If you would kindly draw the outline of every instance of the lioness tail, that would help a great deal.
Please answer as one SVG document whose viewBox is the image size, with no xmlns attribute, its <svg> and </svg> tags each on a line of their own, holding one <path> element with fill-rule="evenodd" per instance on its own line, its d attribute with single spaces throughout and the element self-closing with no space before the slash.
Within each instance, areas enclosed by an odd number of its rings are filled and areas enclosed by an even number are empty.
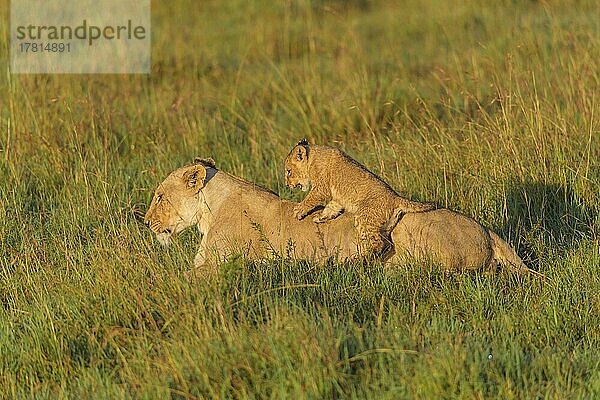
<svg viewBox="0 0 600 400">
<path fill-rule="evenodd" d="M 499 263 L 510 267 L 515 271 L 521 273 L 527 273 L 542 277 L 542 278 L 547 279 L 545 275 L 529 268 L 525 264 L 512 247 L 495 233 L 489 229 L 489 234 L 492 240 L 492 247 L 494 260 Z"/>
</svg>

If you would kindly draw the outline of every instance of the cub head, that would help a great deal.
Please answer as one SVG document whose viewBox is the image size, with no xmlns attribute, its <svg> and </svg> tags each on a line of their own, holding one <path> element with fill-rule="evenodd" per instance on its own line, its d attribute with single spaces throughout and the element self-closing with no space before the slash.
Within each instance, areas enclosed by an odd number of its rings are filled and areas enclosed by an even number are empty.
<svg viewBox="0 0 600 400">
<path fill-rule="evenodd" d="M 309 142 L 305 139 L 302 139 L 289 153 L 285 160 L 285 185 L 291 188 L 300 187 L 304 191 L 308 191 L 310 180 L 308 172 Z"/>
<path fill-rule="evenodd" d="M 180 168 L 171 173 L 157 188 L 149 208 L 145 216 L 144 221 L 155 234 L 159 242 L 164 245 L 170 245 L 172 236 L 193 225 L 198 223 L 200 216 L 200 203 L 201 190 L 204 186 L 207 173 L 206 167 L 211 161 L 214 168 L 214 162 L 210 160 L 196 160 L 193 165 Z"/>
</svg>

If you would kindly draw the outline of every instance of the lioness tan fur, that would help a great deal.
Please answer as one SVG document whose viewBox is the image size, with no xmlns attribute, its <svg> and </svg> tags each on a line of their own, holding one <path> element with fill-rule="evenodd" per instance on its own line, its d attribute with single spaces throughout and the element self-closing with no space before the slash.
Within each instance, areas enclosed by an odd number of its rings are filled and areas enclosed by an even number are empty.
<svg viewBox="0 0 600 400">
<path fill-rule="evenodd" d="M 185 229 L 196 225 L 202 234 L 202 240 L 194 261 L 195 267 L 203 267 L 199 271 L 211 270 L 221 261 L 242 249 L 248 259 L 263 259 L 278 253 L 295 258 L 323 262 L 335 256 L 340 262 L 353 257 L 357 251 L 358 237 L 351 218 L 345 214 L 327 224 L 316 224 L 308 219 L 299 221 L 291 215 L 296 204 L 282 199 L 275 194 L 261 187 L 216 169 L 212 160 L 200 160 L 197 164 L 175 170 L 157 188 L 150 206 L 145 216 L 145 221 L 162 244 L 169 244 L 173 236 Z M 401 262 L 407 257 L 416 260 L 430 261 L 447 270 L 471 270 L 494 267 L 499 263 L 521 272 L 530 271 L 506 242 L 470 218 L 446 209 L 438 209 L 426 212 L 405 214 L 391 232 L 393 250 L 385 262 L 390 265 Z"/>
<path fill-rule="evenodd" d="M 395 251 L 389 262 L 396 263 L 400 262 L 407 257 L 418 260 L 430 260 L 440 265 L 448 271 L 466 271 L 480 269 L 491 271 L 501 265 L 508 267 L 515 272 L 532 274 L 544 277 L 544 275 L 528 268 L 511 246 L 494 232 L 484 227 L 473 219 L 459 213 L 446 209 L 438 209 L 421 213 L 409 213 L 403 216 L 392 231 L 391 237 Z"/>
<path fill-rule="evenodd" d="M 145 221 L 161 243 L 168 245 L 174 235 L 195 224 L 203 235 L 199 249 L 194 261 L 196 267 L 213 267 L 232 254 L 242 254 L 250 259 L 266 258 L 276 253 L 295 258 L 316 261 L 324 261 L 333 257 L 342 260 L 349 258 L 357 251 L 358 239 L 350 218 L 343 218 L 327 226 L 316 225 L 311 220 L 299 221 L 291 215 L 295 203 L 281 199 L 275 194 L 261 187 L 216 169 L 212 160 L 198 160 L 196 164 L 175 170 L 159 185 L 145 217 Z"/>
<path fill-rule="evenodd" d="M 326 204 L 325 210 L 313 219 L 314 222 L 322 223 L 335 218 L 346 211 L 354 215 L 355 223 L 361 238 L 367 245 L 367 254 L 378 255 L 385 252 L 390 244 L 389 233 L 402 213 L 410 213 L 428 211 L 436 208 L 435 204 L 414 202 L 400 197 L 389 185 L 358 162 L 339 149 L 334 147 L 309 145 L 306 140 L 302 140 L 290 151 L 285 161 L 285 182 L 288 187 L 301 187 L 305 192 L 311 184 L 310 192 L 294 209 L 294 214 L 298 219 L 302 219 L 318 206 Z"/>
</svg>

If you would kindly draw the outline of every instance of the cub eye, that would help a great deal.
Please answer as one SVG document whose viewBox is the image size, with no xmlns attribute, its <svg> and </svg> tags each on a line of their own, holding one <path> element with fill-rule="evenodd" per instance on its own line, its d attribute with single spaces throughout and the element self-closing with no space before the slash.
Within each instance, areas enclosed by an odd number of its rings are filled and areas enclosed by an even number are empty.
<svg viewBox="0 0 600 400">
<path fill-rule="evenodd" d="M 290 169 L 286 169 L 286 176 L 290 176 L 291 174 L 291 170 Z"/>
<path fill-rule="evenodd" d="M 162 198 L 162 194 L 158 194 L 156 197 L 156 201 L 157 205 L 161 200 Z"/>
</svg>

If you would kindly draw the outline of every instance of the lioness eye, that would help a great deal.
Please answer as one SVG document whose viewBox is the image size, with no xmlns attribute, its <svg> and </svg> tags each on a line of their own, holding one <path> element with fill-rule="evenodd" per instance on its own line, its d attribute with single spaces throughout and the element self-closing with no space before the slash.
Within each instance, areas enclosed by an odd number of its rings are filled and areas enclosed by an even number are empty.
<svg viewBox="0 0 600 400">
<path fill-rule="evenodd" d="M 291 170 L 289 169 L 286 170 L 286 175 L 289 176 L 291 175 Z"/>
<path fill-rule="evenodd" d="M 160 202 L 162 198 L 162 194 L 158 194 L 156 198 L 156 203 L 159 203 Z"/>
</svg>

